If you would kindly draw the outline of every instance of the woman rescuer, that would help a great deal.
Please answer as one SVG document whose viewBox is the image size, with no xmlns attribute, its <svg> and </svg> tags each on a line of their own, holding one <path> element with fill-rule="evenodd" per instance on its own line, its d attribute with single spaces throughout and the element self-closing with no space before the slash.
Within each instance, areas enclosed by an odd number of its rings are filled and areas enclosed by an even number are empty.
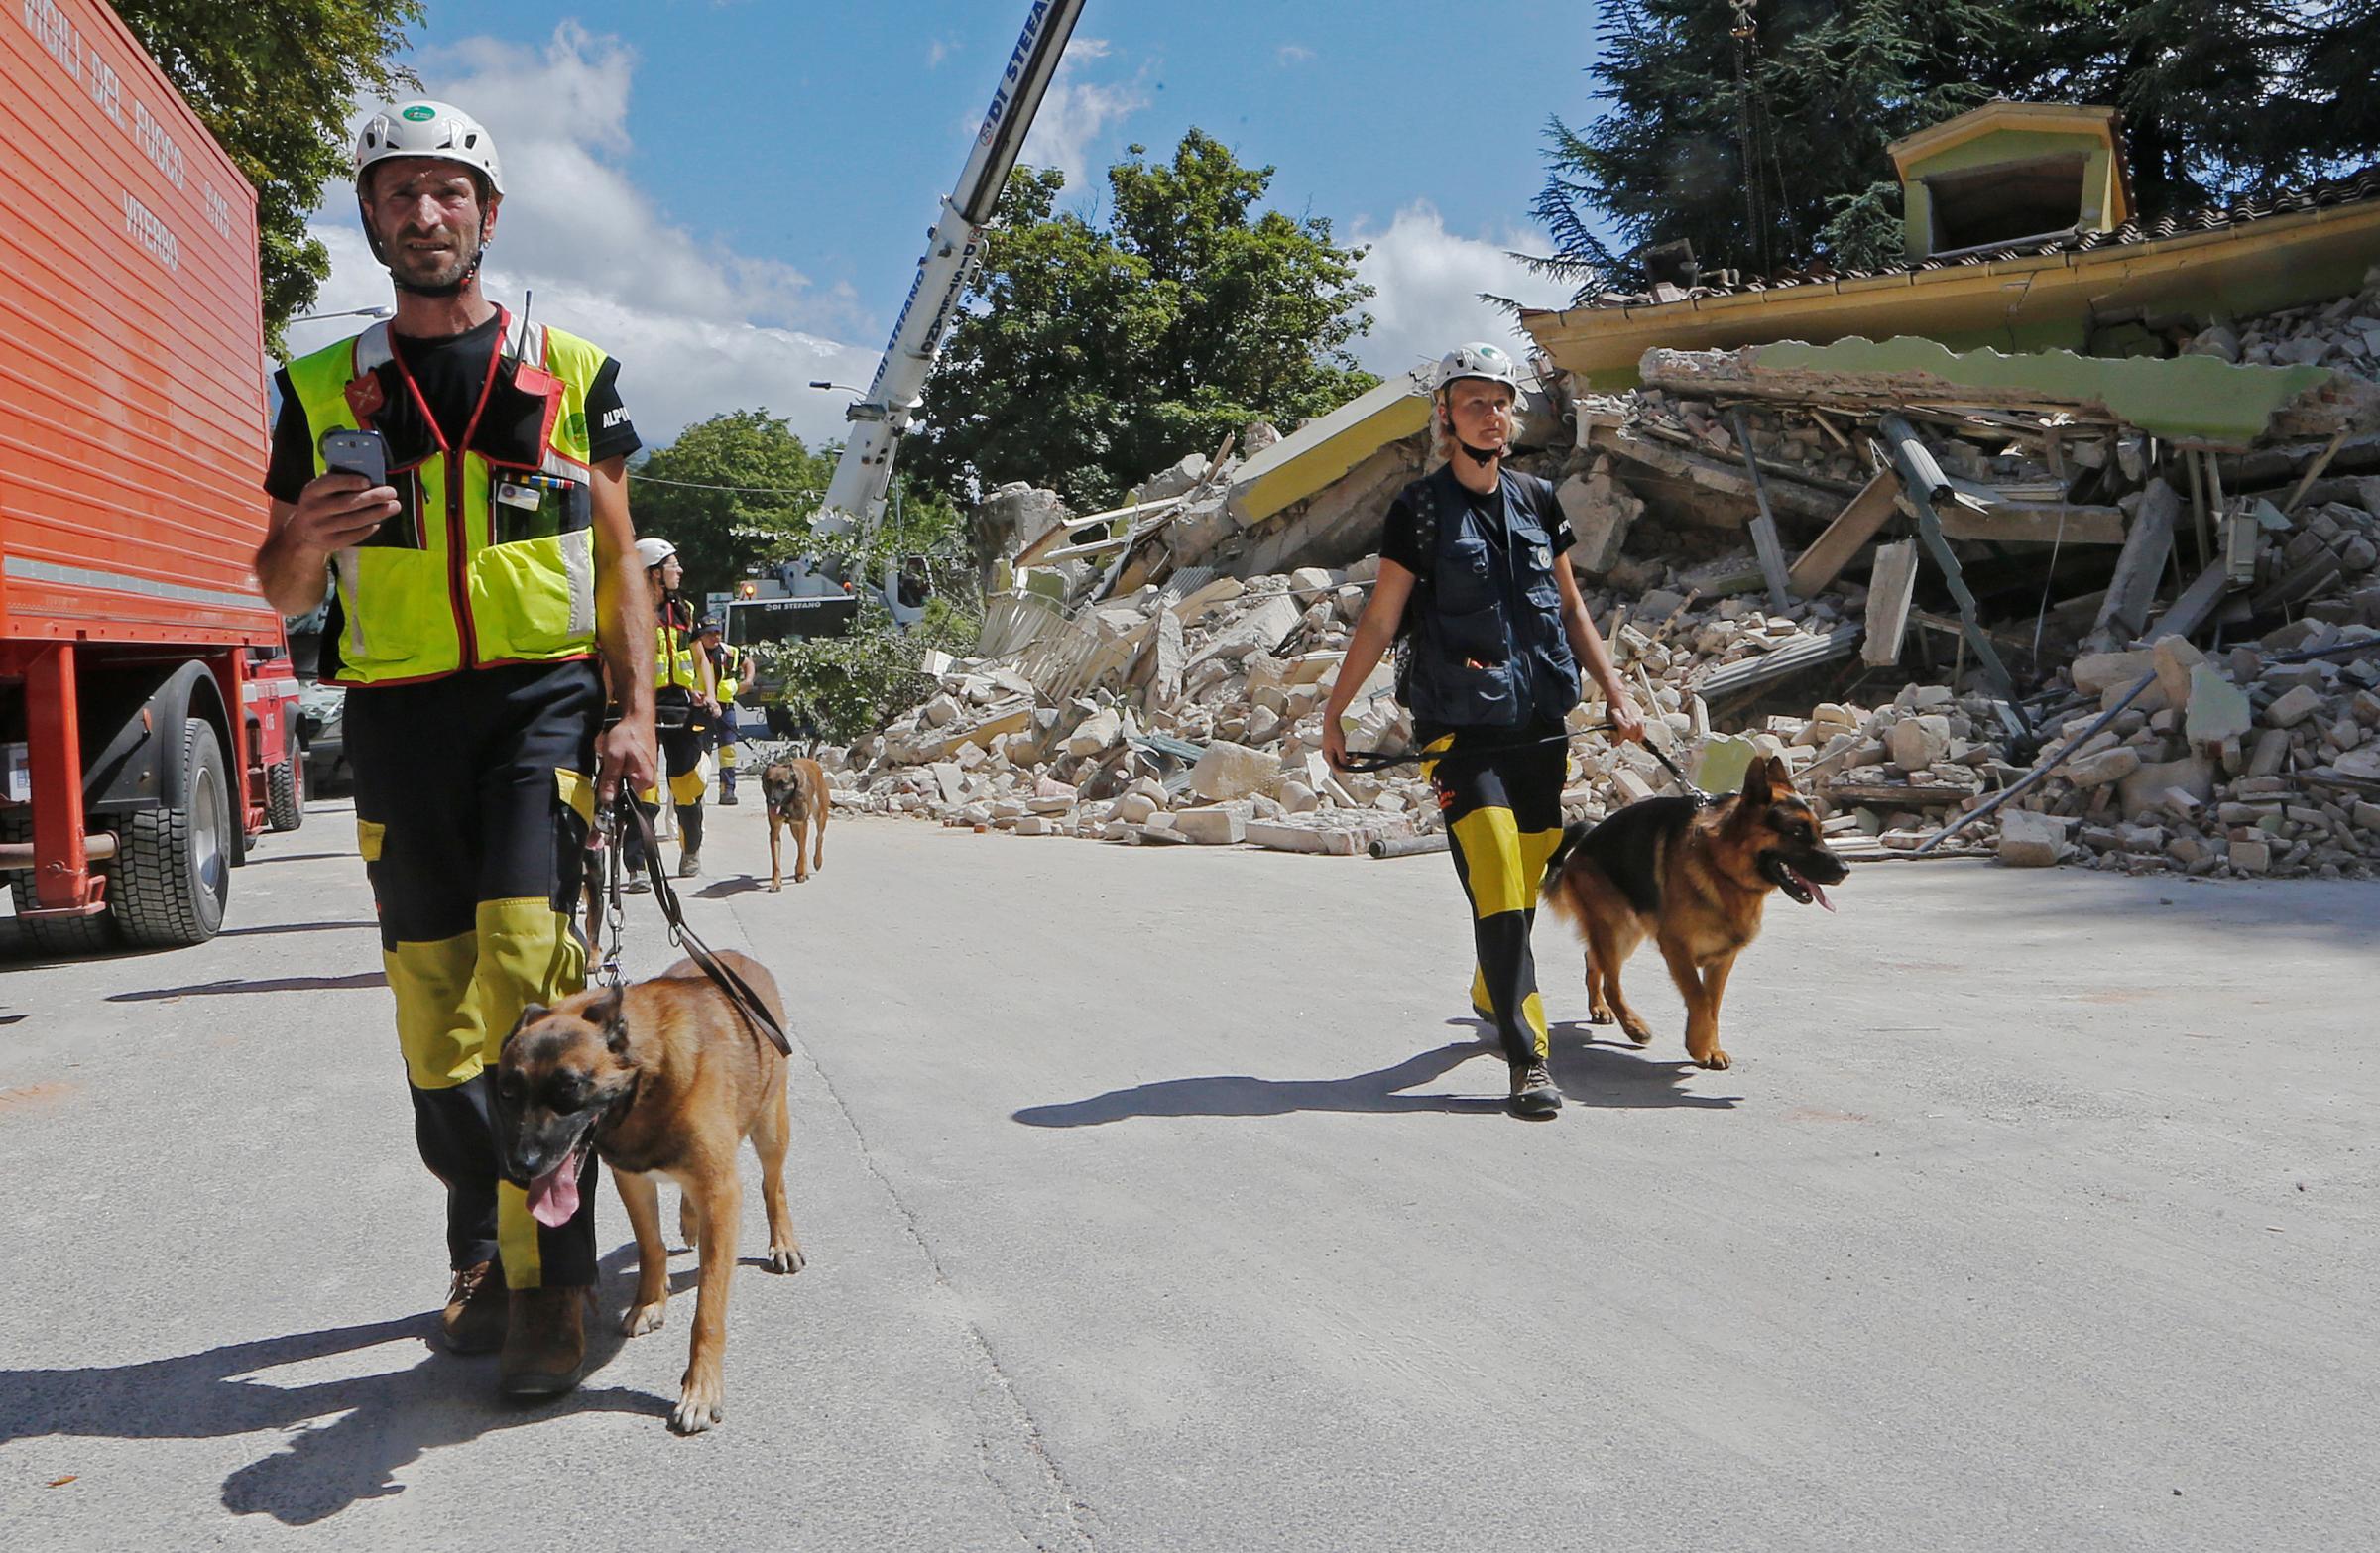
<svg viewBox="0 0 2380 1553">
<path fill-rule="evenodd" d="M 1351 699 L 1394 641 L 1402 641 L 1395 690 L 1414 720 L 1423 776 L 1438 795 L 1455 868 L 1472 907 L 1477 959 L 1471 1002 L 1499 1033 L 1510 1068 L 1510 1105 L 1518 1117 L 1550 1118 L 1563 1102 L 1547 1068 L 1548 1036 L 1530 943 L 1540 877 L 1562 834 L 1561 795 L 1569 759 L 1564 720 L 1581 699 L 1581 663 L 1604 694 L 1612 738 L 1640 741 L 1644 724 L 1584 605 L 1566 553 L 1575 538 L 1546 481 L 1502 467 L 1516 428 L 1517 376 L 1509 355 L 1492 344 L 1474 343 L 1445 355 L 1434 380 L 1435 426 L 1447 463 L 1399 492 L 1385 516 L 1378 580 L 1351 641 L 1323 717 L 1324 755 L 1337 767 L 1347 759 L 1343 718 Z"/>
</svg>

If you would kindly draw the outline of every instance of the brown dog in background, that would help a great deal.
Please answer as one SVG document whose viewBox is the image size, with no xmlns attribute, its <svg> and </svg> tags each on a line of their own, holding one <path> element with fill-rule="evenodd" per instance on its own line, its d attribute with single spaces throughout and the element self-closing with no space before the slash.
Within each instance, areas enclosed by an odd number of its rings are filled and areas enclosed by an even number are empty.
<svg viewBox="0 0 2380 1553">
<path fill-rule="evenodd" d="M 739 1144 L 749 1135 L 760 1158 L 769 1231 L 768 1267 L 777 1273 L 797 1273 L 804 1263 L 784 1196 L 783 1168 L 789 1137 L 784 1057 L 690 958 L 654 978 L 623 988 L 583 992 L 548 1008 L 531 1006 L 504 1043 L 498 1068 L 496 1110 L 505 1175 L 528 1190 L 533 1214 L 557 1194 L 560 1223 L 575 1209 L 577 1176 L 588 1147 L 609 1164 L 635 1233 L 640 1255 L 638 1293 L 622 1324 L 631 1337 L 660 1328 L 668 1294 L 656 1176 L 667 1175 L 681 1188 L 680 1233 L 700 1250 L 698 1289 L 688 1365 L 670 1424 L 681 1433 L 699 1432 L 723 1418 L 725 1320 L 740 1213 Z M 783 1028 L 782 1001 L 771 974 L 748 956 L 725 950 L 717 955 L 755 990 Z"/>
<path fill-rule="evenodd" d="M 771 763 L 763 770 L 762 784 L 768 814 L 772 871 L 771 891 L 782 891 L 780 830 L 791 828 L 796 852 L 794 882 L 805 883 L 814 867 L 823 868 L 823 836 L 830 806 L 828 786 L 820 763 L 809 759 L 789 759 Z"/>
<path fill-rule="evenodd" d="M 1690 1058 L 1704 1068 L 1726 1069 L 1731 1058 L 1719 1044 L 1720 1006 L 1736 956 L 1757 937 L 1768 894 L 1780 890 L 1797 902 L 1833 908 L 1823 887 L 1842 883 L 1848 869 L 1824 843 L 1817 814 L 1795 789 L 1784 761 L 1771 757 L 1755 760 L 1739 792 L 1702 807 L 1689 797 L 1657 797 L 1628 805 L 1593 826 L 1571 826 L 1549 862 L 1543 888 L 1550 911 L 1570 918 L 1586 940 L 1586 974 L 1593 1023 L 1618 1022 L 1632 1043 L 1645 1045 L 1653 1035 L 1620 994 L 1619 969 L 1647 936 L 1657 944 L 1689 1012 L 1685 1040 Z"/>
</svg>

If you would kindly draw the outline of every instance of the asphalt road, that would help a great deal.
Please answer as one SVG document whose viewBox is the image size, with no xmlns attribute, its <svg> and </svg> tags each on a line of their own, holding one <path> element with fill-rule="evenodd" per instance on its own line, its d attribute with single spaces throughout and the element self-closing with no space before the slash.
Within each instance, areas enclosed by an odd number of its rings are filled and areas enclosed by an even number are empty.
<svg viewBox="0 0 2380 1553">
<path fill-rule="evenodd" d="M 808 1269 L 736 1273 L 724 1426 L 688 1440 L 666 1430 L 691 1315 L 691 1257 L 660 1334 L 598 1340 L 599 1370 L 567 1400 L 520 1409 L 493 1399 L 494 1361 L 446 1357 L 425 1341 L 445 1280 L 435 1188 L 417 1164 L 349 813 L 325 802 L 237 876 L 230 931 L 201 949 L 68 965 L 0 962 L 0 1539 L 13 1548 L 1193 1549 L 2317 1550 L 2368 1544 L 2380 1448 L 2375 1004 L 2380 889 L 2349 885 L 2189 885 L 1952 863 L 1861 867 L 1828 915 L 1780 903 L 1729 988 L 1726 1073 L 1684 1063 L 1679 1005 L 1648 950 L 1629 985 L 1662 1038 L 1642 1053 L 1586 1024 L 1574 952 L 1551 922 L 1539 931 L 1566 1112 L 1542 1126 L 1502 1115 L 1503 1069 L 1468 1016 L 1460 896 L 1443 857 L 1383 863 L 968 835 L 897 820 L 837 820 L 820 877 L 773 896 L 744 876 L 765 854 L 755 809 L 719 811 L 696 925 L 776 970 L 798 1025 L 789 1187 Z M 623 1309 L 632 1259 L 624 1214 L 605 1188 L 606 1318 Z M 649 900 L 632 923 L 636 974 L 670 959 Z M 745 1249 L 762 1245 L 759 1193 L 748 1184 Z"/>
</svg>

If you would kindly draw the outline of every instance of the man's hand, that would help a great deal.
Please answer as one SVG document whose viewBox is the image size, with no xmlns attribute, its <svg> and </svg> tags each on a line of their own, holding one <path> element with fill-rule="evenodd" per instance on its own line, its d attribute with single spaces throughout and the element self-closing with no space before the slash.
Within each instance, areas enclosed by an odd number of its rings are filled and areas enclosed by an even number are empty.
<svg viewBox="0 0 2380 1553">
<path fill-rule="evenodd" d="M 1607 693 L 1606 702 L 1610 735 L 1615 743 L 1642 743 L 1645 738 L 1645 725 L 1643 716 L 1633 699 L 1624 688 L 1616 688 Z"/>
<path fill-rule="evenodd" d="M 329 553 L 361 542 L 389 519 L 403 511 L 398 494 L 390 485 L 369 486 L 362 475 L 334 470 L 307 482 L 278 538 L 305 552 Z"/>
<path fill-rule="evenodd" d="M 597 737 L 596 796 L 599 814 L 614 803 L 625 781 L 632 794 L 659 786 L 659 774 L 655 735 L 650 715 L 642 719 L 626 718 Z"/>
</svg>

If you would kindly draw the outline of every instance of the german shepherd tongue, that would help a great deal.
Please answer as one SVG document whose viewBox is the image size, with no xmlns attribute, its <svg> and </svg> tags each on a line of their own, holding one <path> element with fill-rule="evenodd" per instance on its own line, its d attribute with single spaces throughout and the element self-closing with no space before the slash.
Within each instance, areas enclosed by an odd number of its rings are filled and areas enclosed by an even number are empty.
<svg viewBox="0 0 2380 1553">
<path fill-rule="evenodd" d="M 1810 892 L 1816 903 L 1832 913 L 1836 910 L 1822 886 L 1805 876 L 1799 875 L 1797 870 L 1797 876 Z"/>
<path fill-rule="evenodd" d="M 527 1189 L 527 1204 L 534 1219 L 546 1227 L 557 1228 L 567 1223 L 577 1213 L 580 1197 L 578 1180 L 584 1152 L 583 1146 L 574 1149 L 551 1170 L 536 1178 Z"/>
</svg>

